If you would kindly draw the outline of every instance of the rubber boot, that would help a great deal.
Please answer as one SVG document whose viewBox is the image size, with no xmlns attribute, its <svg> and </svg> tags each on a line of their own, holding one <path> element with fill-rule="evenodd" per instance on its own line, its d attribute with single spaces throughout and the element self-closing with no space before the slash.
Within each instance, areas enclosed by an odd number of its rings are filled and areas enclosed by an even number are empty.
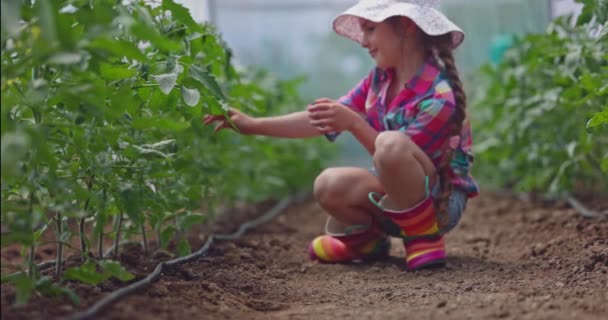
<svg viewBox="0 0 608 320">
<path fill-rule="evenodd" d="M 401 230 L 400 236 L 403 240 L 406 253 L 406 262 L 408 270 L 416 270 L 427 267 L 444 265 L 446 258 L 445 244 L 443 236 L 440 232 L 436 215 L 436 210 L 433 199 L 428 191 L 428 177 L 427 180 L 427 197 L 421 202 L 413 207 L 402 210 L 395 209 L 395 207 L 386 196 L 382 197 L 380 201 L 376 200 L 379 196 L 377 193 L 370 193 L 370 200 L 378 207 L 382 210 L 384 215 L 390 218 Z"/>
<path fill-rule="evenodd" d="M 373 219 L 371 225 L 359 225 L 343 226 L 333 218 L 329 217 L 326 224 L 326 234 L 316 238 L 310 243 L 308 251 L 311 259 L 327 263 L 345 263 L 359 260 L 363 261 L 372 260 L 376 260 L 388 257 L 390 248 L 390 239 L 381 229 Z"/>
</svg>

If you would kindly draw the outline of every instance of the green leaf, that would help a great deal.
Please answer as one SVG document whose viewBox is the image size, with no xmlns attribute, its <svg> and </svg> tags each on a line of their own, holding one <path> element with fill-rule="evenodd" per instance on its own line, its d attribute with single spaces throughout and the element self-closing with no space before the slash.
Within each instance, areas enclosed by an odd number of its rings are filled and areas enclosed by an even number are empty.
<svg viewBox="0 0 608 320">
<path fill-rule="evenodd" d="M 168 94 L 170 93 L 177 83 L 177 79 L 178 75 L 175 73 L 171 73 L 167 74 L 155 75 L 154 77 L 163 93 Z"/>
<path fill-rule="evenodd" d="M 119 262 L 110 260 L 104 260 L 99 262 L 100 267 L 104 270 L 105 273 L 120 280 L 124 282 L 129 281 L 135 278 L 135 276 L 126 270 Z"/>
<path fill-rule="evenodd" d="M 83 59 L 84 57 L 83 53 L 79 52 L 61 52 L 53 55 L 49 58 L 47 62 L 51 64 L 67 65 L 76 64 L 80 63 Z"/>
<path fill-rule="evenodd" d="M 122 186 L 120 192 L 121 200 L 121 204 L 120 208 L 124 211 L 132 222 L 137 226 L 143 225 L 145 218 L 142 213 L 140 204 L 142 199 L 141 194 L 139 187 L 129 183 Z"/>
<path fill-rule="evenodd" d="M 132 33 L 138 37 L 143 40 L 147 40 L 158 48 L 166 52 L 172 52 L 180 50 L 181 46 L 179 42 L 175 42 L 164 36 L 156 29 L 144 24 L 140 23 L 135 23 L 131 28 Z"/>
<path fill-rule="evenodd" d="M 44 295 L 48 297 L 54 297 L 58 296 L 63 295 L 67 296 L 72 302 L 77 305 L 80 304 L 80 299 L 76 293 L 72 290 L 68 288 L 55 285 L 49 277 L 41 277 L 36 284 L 36 290 L 40 292 Z"/>
<path fill-rule="evenodd" d="M 173 225 L 169 225 L 161 231 L 161 236 L 160 243 L 162 248 L 165 248 L 169 242 L 173 239 L 176 229 Z"/>
<path fill-rule="evenodd" d="M 68 280 L 75 280 L 84 283 L 92 285 L 96 285 L 108 279 L 109 275 L 102 273 L 96 271 L 96 264 L 89 261 L 84 264 L 78 267 L 68 268 L 64 273 L 64 278 Z"/>
<path fill-rule="evenodd" d="M 25 273 L 21 273 L 17 278 L 10 280 L 16 285 L 16 290 L 15 305 L 21 306 L 27 304 L 31 295 L 35 288 L 35 280 L 30 278 Z"/>
<path fill-rule="evenodd" d="M 174 121 L 168 118 L 138 118 L 134 120 L 132 124 L 133 128 L 141 130 L 150 129 L 165 129 L 174 131 L 178 131 L 183 130 L 190 127 L 190 122 L 180 122 Z"/>
<path fill-rule="evenodd" d="M 105 52 L 117 57 L 125 57 L 137 60 L 143 62 L 147 61 L 147 57 L 131 42 L 124 40 L 116 40 L 105 38 L 97 38 L 91 42 L 88 46 L 88 48 L 94 51 Z"/>
<path fill-rule="evenodd" d="M 194 214 L 190 214 L 188 215 L 182 216 L 178 218 L 178 225 L 181 230 L 188 231 L 192 226 L 203 223 L 205 221 L 205 217 L 201 215 Z"/>
<path fill-rule="evenodd" d="M 137 70 L 131 68 L 127 65 L 114 65 L 103 63 L 100 66 L 100 71 L 102 76 L 107 80 L 119 80 L 133 77 L 137 75 Z"/>
<path fill-rule="evenodd" d="M 182 97 L 186 105 L 193 107 L 197 105 L 200 99 L 200 92 L 196 89 L 189 89 L 183 86 L 181 87 L 182 93 Z"/>
<path fill-rule="evenodd" d="M 587 130 L 588 129 L 604 124 L 608 124 L 608 105 L 604 110 L 595 114 L 588 122 L 586 126 Z"/>
<path fill-rule="evenodd" d="M 214 76 L 208 73 L 207 71 L 196 65 L 192 65 L 189 69 L 190 76 L 204 85 L 215 95 L 217 99 L 226 100 L 226 98 Z"/>
<path fill-rule="evenodd" d="M 32 232 L 22 231 L 12 231 L 7 233 L 3 233 L 0 237 L 2 241 L 2 247 L 12 244 L 16 244 L 14 243 L 25 245 L 29 245 L 33 244 L 34 239 L 34 235 Z"/>
<path fill-rule="evenodd" d="M 204 35 L 198 32 L 195 32 L 190 34 L 184 38 L 188 41 L 196 40 L 197 39 L 202 37 Z"/>
<path fill-rule="evenodd" d="M 185 239 L 181 239 L 178 244 L 177 247 L 177 252 L 179 256 L 185 256 L 191 253 L 191 248 L 187 240 Z"/>
<path fill-rule="evenodd" d="M 3 177 L 17 175 L 20 171 L 18 167 L 19 162 L 25 159 L 26 154 L 31 147 L 30 139 L 29 136 L 22 132 L 8 132 L 2 136 L 1 141 L 1 147 L 0 147 L 2 156 L 0 159 L 1 168 Z"/>
<path fill-rule="evenodd" d="M 151 144 L 145 144 L 141 145 L 142 148 L 158 150 L 164 150 L 172 148 L 175 146 L 176 140 L 174 139 L 170 139 Z"/>
<path fill-rule="evenodd" d="M 184 7 L 180 4 L 178 4 L 171 0 L 163 0 L 162 5 L 164 9 L 169 10 L 174 18 L 190 28 L 192 32 L 193 31 L 202 31 L 202 27 L 197 23 L 193 19 L 188 9 Z"/>
<path fill-rule="evenodd" d="M 166 159 L 171 158 L 171 155 L 163 153 L 163 152 L 153 149 L 142 148 L 142 147 L 136 145 L 132 145 L 132 146 L 138 153 L 140 155 L 146 158 L 155 158 Z"/>
</svg>

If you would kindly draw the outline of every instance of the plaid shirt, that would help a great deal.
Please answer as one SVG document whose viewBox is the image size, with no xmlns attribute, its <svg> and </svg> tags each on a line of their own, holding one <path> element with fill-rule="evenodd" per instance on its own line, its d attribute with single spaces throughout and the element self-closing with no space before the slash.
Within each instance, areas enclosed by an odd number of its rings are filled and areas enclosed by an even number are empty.
<svg viewBox="0 0 608 320">
<path fill-rule="evenodd" d="M 413 77 L 392 101 L 386 101 L 386 95 L 390 84 L 394 77 L 394 70 L 390 69 L 386 71 L 376 68 L 346 95 L 340 98 L 338 102 L 345 105 L 364 116 L 370 125 L 379 132 L 390 130 L 396 130 L 406 133 L 429 157 L 437 167 L 448 145 L 455 149 L 454 157 L 451 163 L 449 174 L 455 187 L 467 193 L 470 198 L 477 195 L 479 191 L 478 185 L 470 174 L 470 168 L 474 159 L 471 150 L 472 142 L 470 124 L 467 119 L 464 124 L 460 136 L 445 143 L 449 138 L 449 129 L 448 122 L 455 110 L 455 98 L 446 76 L 441 70 L 435 59 L 430 58 L 417 72 Z M 330 141 L 334 141 L 339 133 L 331 133 L 326 135 Z"/>
</svg>

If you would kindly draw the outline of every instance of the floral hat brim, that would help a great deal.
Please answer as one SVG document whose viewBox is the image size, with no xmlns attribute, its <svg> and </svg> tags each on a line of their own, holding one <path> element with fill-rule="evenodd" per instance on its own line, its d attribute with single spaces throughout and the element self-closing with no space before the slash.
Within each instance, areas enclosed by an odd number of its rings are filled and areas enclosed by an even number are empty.
<svg viewBox="0 0 608 320">
<path fill-rule="evenodd" d="M 380 22 L 392 16 L 404 16 L 415 22 L 422 31 L 431 36 L 437 36 L 451 33 L 452 37 L 452 49 L 457 48 L 464 40 L 464 32 L 456 25 L 451 21 L 439 10 L 440 4 L 440 0 L 360 0 L 358 3 L 336 17 L 333 22 L 333 27 L 336 33 L 340 35 L 355 41 L 361 44 L 363 39 L 363 32 L 360 27 L 359 19 L 361 18 L 375 22 Z"/>
</svg>

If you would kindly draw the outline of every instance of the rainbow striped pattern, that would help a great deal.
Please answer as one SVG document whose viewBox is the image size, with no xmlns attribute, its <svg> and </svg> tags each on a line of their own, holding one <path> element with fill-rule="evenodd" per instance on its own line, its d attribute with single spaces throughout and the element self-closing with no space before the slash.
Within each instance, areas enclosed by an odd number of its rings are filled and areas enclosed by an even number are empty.
<svg viewBox="0 0 608 320">
<path fill-rule="evenodd" d="M 336 263 L 351 262 L 357 260 L 371 260 L 380 259 L 388 256 L 390 248 L 390 242 L 389 238 L 376 228 L 369 228 L 361 233 L 338 235 L 323 235 L 316 238 L 310 244 L 308 249 L 310 258 L 316 260 L 327 263 Z"/>
<path fill-rule="evenodd" d="M 429 196 L 423 201 L 414 207 L 404 211 L 395 211 L 384 208 L 384 213 L 392 219 L 395 223 L 401 227 L 401 234 L 404 238 L 404 244 L 406 252 L 407 269 L 414 270 L 434 265 L 444 265 L 446 256 L 444 239 L 442 235 L 436 235 L 439 230 L 436 215 L 436 211 L 432 197 Z M 422 238 L 415 238 L 418 236 L 429 236 Z"/>
</svg>

